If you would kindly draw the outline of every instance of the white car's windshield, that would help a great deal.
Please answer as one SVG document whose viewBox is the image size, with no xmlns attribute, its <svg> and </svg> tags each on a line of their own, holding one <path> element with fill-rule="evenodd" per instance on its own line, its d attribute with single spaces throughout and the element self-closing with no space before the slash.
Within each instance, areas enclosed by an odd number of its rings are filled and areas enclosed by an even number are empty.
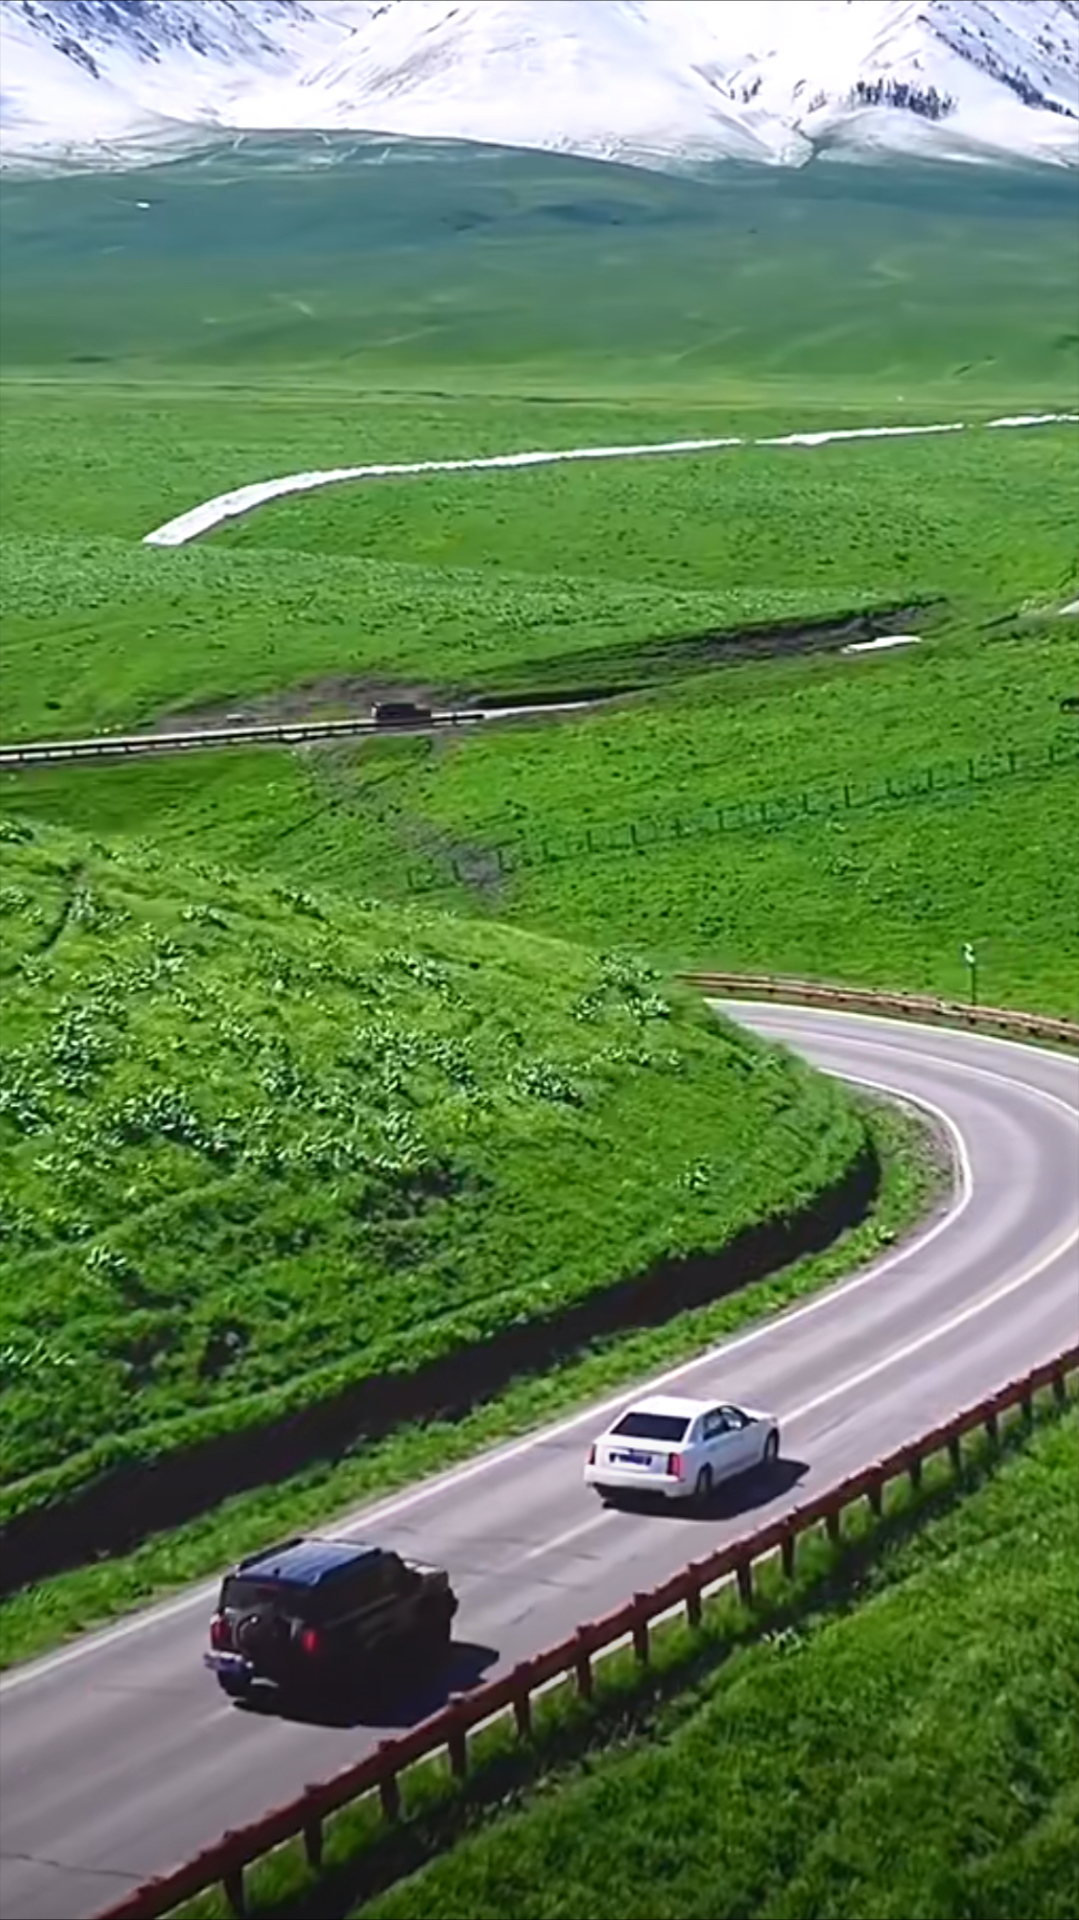
<svg viewBox="0 0 1079 1920">
<path fill-rule="evenodd" d="M 679 1442 L 684 1438 L 690 1422 L 683 1417 L 653 1413 L 630 1411 L 611 1430 L 614 1435 L 673 1443 Z"/>
</svg>

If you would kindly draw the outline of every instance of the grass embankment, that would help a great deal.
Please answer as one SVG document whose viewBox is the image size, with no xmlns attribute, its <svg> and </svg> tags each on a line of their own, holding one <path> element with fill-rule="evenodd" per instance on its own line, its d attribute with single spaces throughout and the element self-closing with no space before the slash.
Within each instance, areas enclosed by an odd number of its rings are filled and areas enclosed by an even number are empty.
<svg viewBox="0 0 1079 1920">
<path fill-rule="evenodd" d="M 528 1370 L 527 1325 L 535 1326 L 534 1363 L 633 1320 L 646 1306 L 617 1292 L 618 1283 L 662 1271 L 671 1311 L 687 1302 L 672 1260 L 744 1246 L 738 1271 L 714 1270 L 714 1288 L 728 1291 L 754 1263 L 746 1232 L 800 1215 L 853 1171 L 866 1147 L 863 1124 L 834 1085 L 665 989 L 640 963 L 432 913 L 356 904 L 194 866 L 186 871 L 46 831 L 4 846 L 5 1047 L 2 1120 L 5 1167 L 2 1434 L 7 1513 L 72 1494 L 105 1468 L 167 1456 L 218 1434 L 257 1431 L 325 1402 L 337 1407 L 322 1451 L 334 1453 L 369 1419 L 383 1426 L 424 1411 L 407 1388 L 423 1367 L 455 1355 L 460 1402 L 491 1387 L 474 1356 L 500 1334 L 523 1345 L 515 1371 Z M 366 1381 L 374 1398 L 346 1419 L 343 1398 Z M 272 1476 L 272 1448 L 254 1479 Z"/>
<path fill-rule="evenodd" d="M 897 1482 L 887 1492 L 882 1523 L 852 1508 L 839 1543 L 803 1538 L 792 1583 L 773 1565 L 760 1570 L 752 1610 L 725 1591 L 708 1606 L 699 1632 L 674 1623 L 659 1630 L 645 1674 L 627 1650 L 598 1666 L 595 1700 L 584 1706 L 569 1687 L 538 1702 L 531 1740 L 521 1745 L 505 1721 L 474 1737 L 467 1783 L 453 1785 L 441 1760 L 403 1776 L 403 1823 L 387 1830 L 375 1803 L 347 1809 L 328 1826 L 322 1871 L 313 1872 L 295 1845 L 258 1864 L 247 1877 L 248 1911 L 263 1916 L 370 1913 L 382 1920 L 486 1920 L 512 1911 L 532 1920 L 757 1916 L 830 1920 L 1070 1920 L 1079 1894 L 1073 1844 L 1079 1750 L 1079 1597 L 1072 1572 L 1079 1535 L 1075 1405 L 1061 1414 L 1044 1405 L 1033 1438 L 1009 1423 L 1001 1453 L 974 1437 L 957 1478 L 943 1457 L 929 1463 L 918 1491 Z M 225 1911 L 217 1890 L 182 1909 L 193 1920 L 213 1920 Z"/>
</svg>

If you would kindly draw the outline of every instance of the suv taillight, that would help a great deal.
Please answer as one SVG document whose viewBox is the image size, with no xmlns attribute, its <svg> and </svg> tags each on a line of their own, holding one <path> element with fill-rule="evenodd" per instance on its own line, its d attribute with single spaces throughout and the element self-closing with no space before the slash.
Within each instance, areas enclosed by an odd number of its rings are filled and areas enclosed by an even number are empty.
<svg viewBox="0 0 1079 1920">
<path fill-rule="evenodd" d="M 683 1462 L 680 1454 L 670 1453 L 667 1458 L 667 1472 L 668 1476 L 678 1479 L 682 1477 Z"/>
<path fill-rule="evenodd" d="M 303 1652 L 309 1655 L 317 1655 L 321 1650 L 321 1639 L 317 1630 L 312 1627 L 307 1627 L 302 1630 L 300 1637 L 300 1645 Z"/>
<path fill-rule="evenodd" d="M 588 1464 L 591 1465 L 595 1464 L 596 1458 L 596 1445 L 593 1443 L 590 1448 L 588 1456 Z"/>
<path fill-rule="evenodd" d="M 219 1613 L 213 1616 L 210 1623 L 210 1641 L 213 1648 L 221 1648 L 227 1641 L 227 1628 L 225 1618 Z"/>
</svg>

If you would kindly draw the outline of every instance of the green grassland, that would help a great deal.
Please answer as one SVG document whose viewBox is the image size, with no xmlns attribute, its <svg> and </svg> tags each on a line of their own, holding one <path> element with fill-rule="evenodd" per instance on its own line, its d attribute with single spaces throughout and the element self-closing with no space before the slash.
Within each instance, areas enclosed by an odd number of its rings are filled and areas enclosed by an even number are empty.
<svg viewBox="0 0 1079 1920">
<path fill-rule="evenodd" d="M 1075 582 L 1075 429 L 1068 427 L 814 448 L 757 449 L 518 472 L 399 479 L 273 505 L 185 552 L 146 550 L 138 540 L 171 511 L 254 474 L 366 456 L 361 425 L 350 449 L 328 436 L 320 447 L 284 448 L 218 464 L 204 448 L 199 472 L 179 494 L 159 422 L 88 401 L 84 411 L 17 391 L 8 417 L 0 495 L 6 530 L 0 565 L 6 624 L 2 674 L 6 738 L 149 724 L 160 714 L 364 674 L 464 693 L 623 684 L 676 672 L 672 643 L 702 635 L 937 600 L 974 615 L 1059 602 Z M 667 431 L 608 409 L 599 425 L 609 442 Z M 579 445 L 583 424 L 562 410 L 546 423 L 556 444 Z M 370 411 L 404 426 L 410 454 L 427 416 L 384 408 Z M 528 443 L 519 412 L 504 407 L 502 448 Z M 466 448 L 491 429 L 482 407 L 461 424 Z M 184 434 L 185 438 L 191 409 L 180 406 L 174 428 Z"/>
<path fill-rule="evenodd" d="M 677 961 L 789 969 L 958 991 L 960 941 L 981 942 L 986 997 L 1074 1012 L 1076 799 L 1057 702 L 1076 678 L 1075 624 L 1037 616 L 1075 594 L 1076 437 L 1069 427 L 383 483 L 275 506 L 183 553 L 143 548 L 143 534 L 211 493 L 307 467 L 1075 409 L 1077 267 L 1073 184 L 1029 175 L 841 168 L 677 181 L 559 158 L 415 149 L 374 165 L 362 142 L 253 142 L 123 179 L 0 180 L 2 735 L 6 738 L 151 724 L 163 715 L 306 696 L 324 710 L 366 700 L 373 682 L 464 692 L 640 685 L 613 710 L 463 739 L 296 753 L 268 751 L 0 775 L 4 865 L 6 1239 L 2 1414 L 9 1509 L 79 1485 L 95 1465 L 177 1445 L 564 1308 L 677 1249 L 718 1248 L 750 1218 L 789 1211 L 852 1162 L 868 1123 L 830 1087 L 695 1014 L 661 979 Z M 370 1491 L 383 1467 L 376 1447 L 332 1481 L 291 1481 L 123 1563 L 83 1571 L 6 1606 L 3 1647 L 22 1651 L 217 1562 L 226 1545 Z M 763 830 L 670 832 L 716 806 L 870 787 L 993 752 L 1017 757 L 1006 777 Z M 915 604 L 924 645 L 904 656 L 786 658 L 734 666 L 719 634 Z M 571 1368 L 457 1430 L 400 1436 L 402 1477 L 596 1386 Z M 608 1381 L 656 1359 L 629 1336 L 594 1359 Z M 710 1311 L 678 1333 L 681 1353 L 727 1329 Z M 643 818 L 657 843 L 627 857 L 613 843 Z M 910 1187 L 889 1229 L 910 1223 Z"/>
<path fill-rule="evenodd" d="M 593 395 L 599 390 L 741 389 L 746 381 L 806 395 L 815 384 L 878 395 L 885 374 L 893 404 L 937 394 L 1051 396 L 1074 379 L 1077 352 L 1072 265 L 1073 182 L 1052 176 L 931 167 L 815 167 L 800 173 L 725 166 L 705 179 L 679 179 L 560 156 L 418 142 L 403 144 L 303 137 L 235 142 L 139 174 L 3 180 L 0 197 L 5 266 L 5 360 L 10 368 L 108 378 L 294 376 L 308 372 L 351 388 L 358 384 L 519 391 L 524 377 L 538 390 Z"/>
<path fill-rule="evenodd" d="M 699 1682 L 618 1725 L 616 1740 L 519 1794 L 443 1857 L 357 1909 L 377 1920 L 500 1920 L 509 1912 L 537 1920 L 735 1920 L 904 1920 L 1071 1920 L 1079 1895 L 1074 1839 L 1079 1810 L 1079 1596 L 1074 1575 L 1079 1536 L 1076 1419 L 1053 1424 L 958 1505 L 892 1548 L 853 1585 L 838 1583 L 829 1603 L 736 1653 Z"/>
<path fill-rule="evenodd" d="M 1070 586 L 1076 576 L 1075 523 L 1076 429 L 1066 425 L 812 447 L 722 449 L 711 453 L 378 481 L 271 503 L 211 537 L 214 548 L 382 561 L 443 569 L 482 568 L 498 576 L 565 577 L 569 583 L 714 595 L 710 625 L 732 624 L 740 595 L 774 591 L 809 616 L 817 599 L 854 608 L 939 598 L 1000 609 Z"/>
<path fill-rule="evenodd" d="M 610 939 L 651 953 L 660 964 L 784 971 L 963 997 L 962 942 L 978 943 L 983 999 L 1075 1016 L 1079 965 L 1073 847 L 1079 828 L 1074 719 L 1058 713 L 1058 700 L 1075 686 L 1079 655 L 1074 625 L 1058 620 L 1009 623 L 988 633 L 949 632 L 893 654 L 775 661 L 708 674 L 597 713 L 434 743 L 418 739 L 289 755 L 261 752 L 0 776 L 0 799 L 8 810 L 58 823 L 79 817 L 98 835 L 151 841 L 169 858 L 209 857 L 393 899 L 428 890 L 445 906 L 601 944 Z"/>
<path fill-rule="evenodd" d="M 406 1372 L 529 1320 L 541 1321 L 674 1255 L 720 1249 L 751 1224 L 796 1213 L 842 1177 L 864 1146 L 862 1123 L 833 1085 L 664 992 L 639 963 L 588 955 L 557 942 L 428 913 L 340 900 L 147 855 L 118 857 L 72 836 L 8 825 L 4 846 L 4 1046 L 2 1120 L 5 1157 L 2 1445 L 5 1482 L 19 1482 L 16 1505 L 82 1481 L 97 1469 L 318 1402 L 357 1380 Z"/>
</svg>

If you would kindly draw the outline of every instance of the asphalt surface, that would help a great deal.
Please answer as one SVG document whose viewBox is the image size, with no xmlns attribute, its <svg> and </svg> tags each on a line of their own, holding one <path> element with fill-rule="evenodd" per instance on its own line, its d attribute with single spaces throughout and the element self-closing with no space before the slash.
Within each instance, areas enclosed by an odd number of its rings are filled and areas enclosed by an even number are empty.
<svg viewBox="0 0 1079 1920">
<path fill-rule="evenodd" d="M 797 1047 L 822 1068 L 927 1104 L 952 1139 L 958 1174 L 953 1204 L 912 1241 L 847 1282 L 664 1377 L 682 1391 L 741 1399 L 780 1414 L 785 1447 L 776 1475 L 733 1492 L 706 1518 L 604 1511 L 583 1486 L 580 1474 L 590 1438 L 629 1393 L 352 1517 L 341 1530 L 371 1536 L 448 1565 L 462 1599 L 450 1687 L 465 1689 L 669 1574 L 710 1546 L 842 1476 L 1079 1338 L 1079 1061 L 1003 1040 L 846 1014 L 741 1005 L 734 1016 Z M 393 1729 L 386 1723 L 325 1727 L 235 1709 L 200 1667 L 214 1588 L 201 1588 L 13 1675 L 0 1686 L 0 1915 L 7 1920 L 76 1920 L 340 1766 Z M 441 1688 L 399 1709 L 398 1727 L 442 1704 Z"/>
</svg>

